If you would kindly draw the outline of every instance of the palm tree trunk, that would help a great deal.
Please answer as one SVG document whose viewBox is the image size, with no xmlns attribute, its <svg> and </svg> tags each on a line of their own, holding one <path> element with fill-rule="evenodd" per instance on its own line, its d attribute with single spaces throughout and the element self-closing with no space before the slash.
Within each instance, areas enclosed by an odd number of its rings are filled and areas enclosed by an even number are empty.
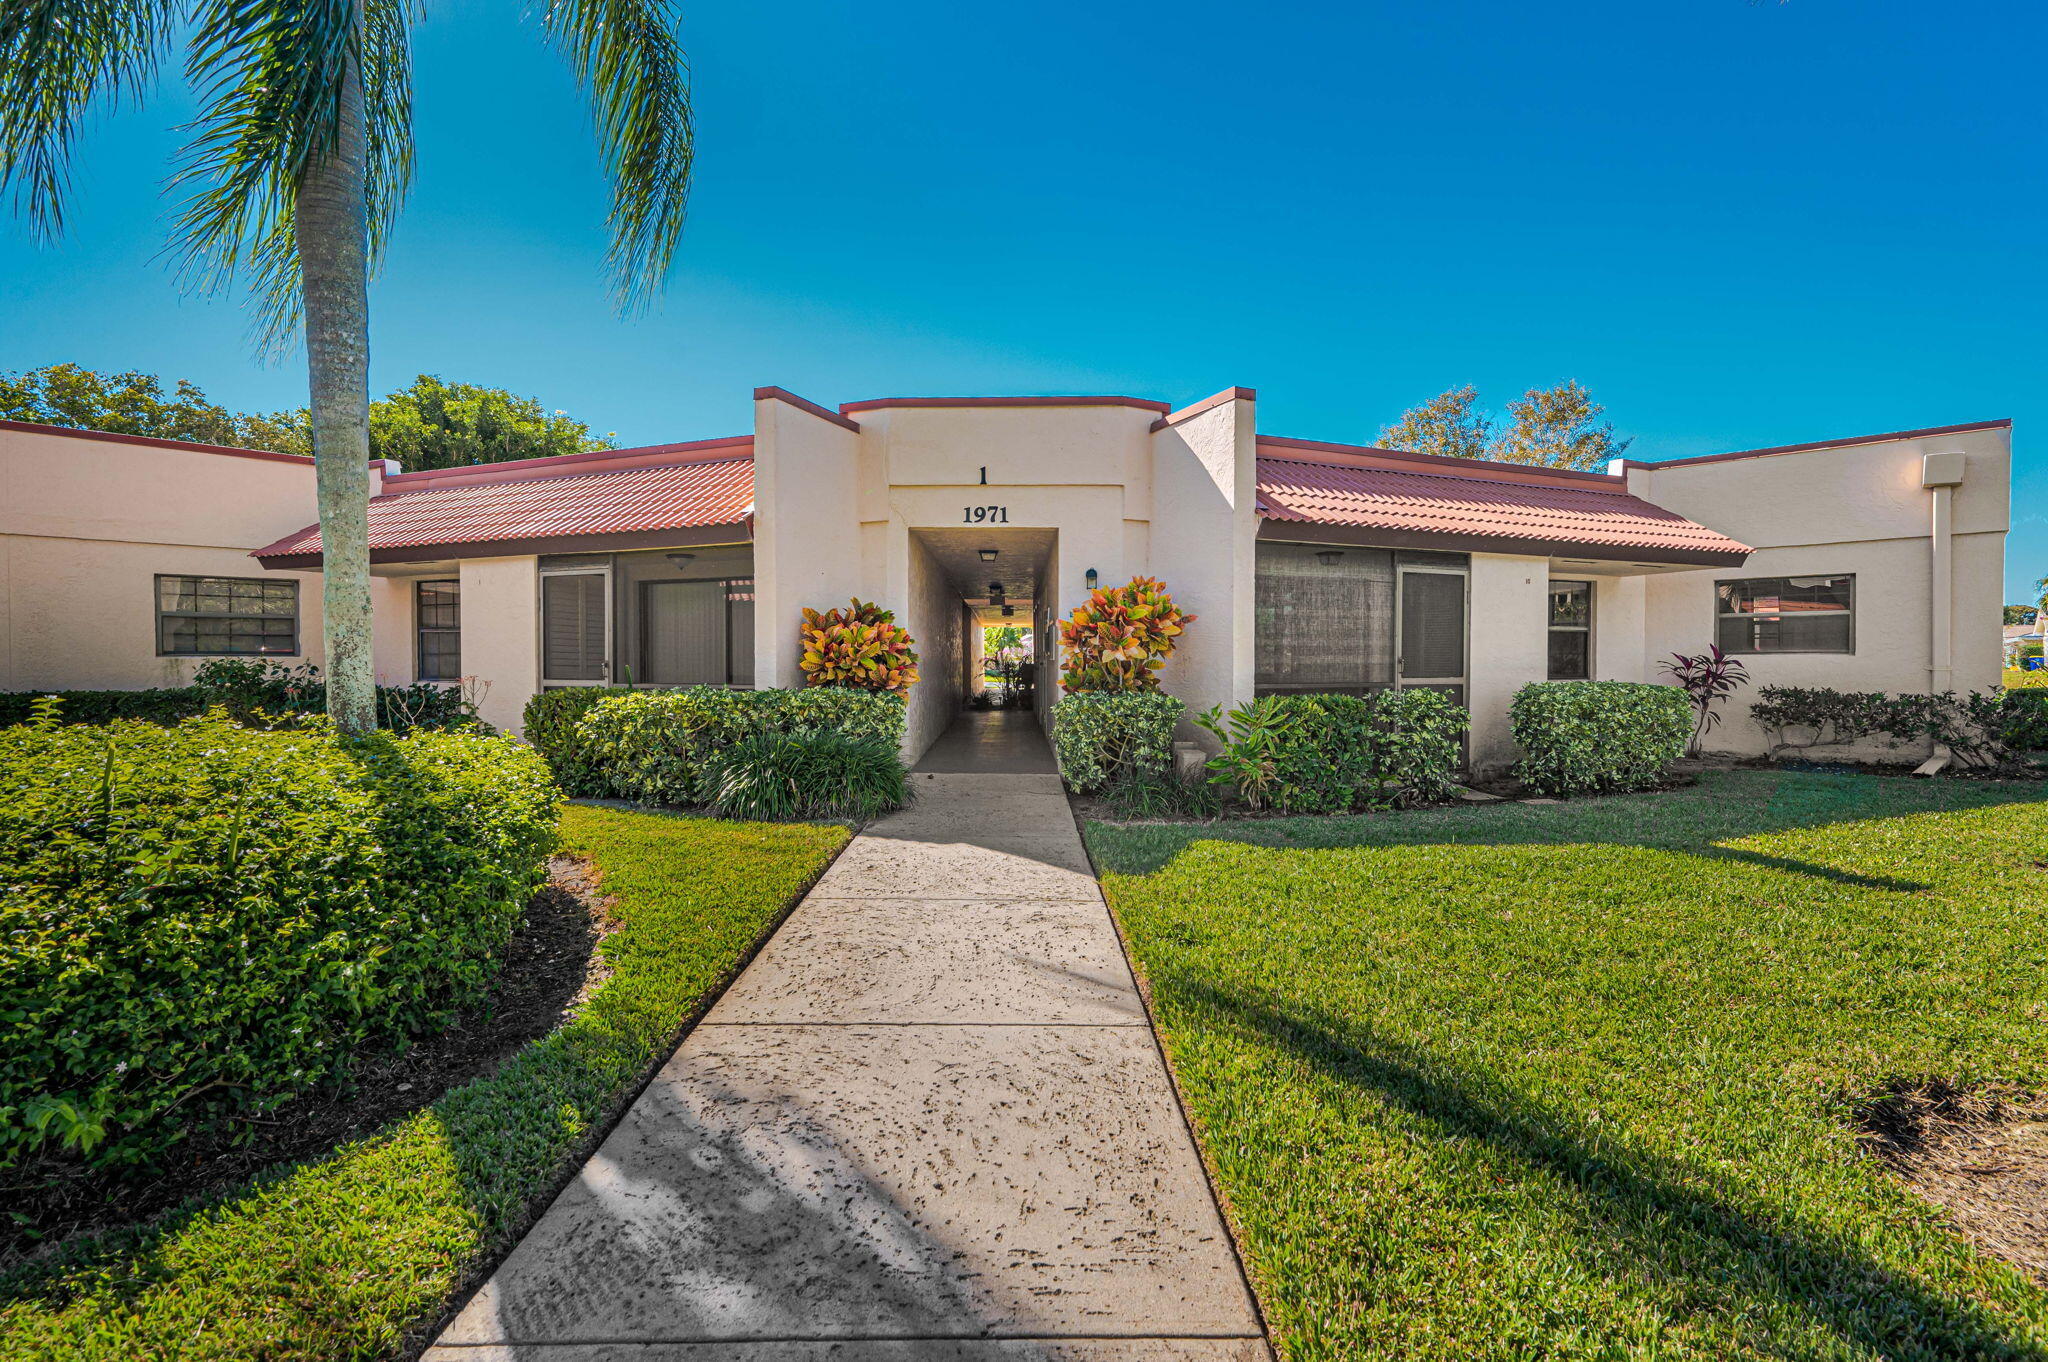
<svg viewBox="0 0 2048 1362">
<path fill-rule="evenodd" d="M 327 709 L 340 733 L 359 736 L 376 728 L 368 549 L 369 458 L 367 292 L 366 128 L 359 66 L 344 79 L 337 141 L 329 152 L 312 157 L 300 177 L 295 208 L 296 244 L 301 267 L 319 520 L 323 553 L 323 609 Z M 362 2 L 356 0 L 356 26 L 362 31 Z"/>
</svg>

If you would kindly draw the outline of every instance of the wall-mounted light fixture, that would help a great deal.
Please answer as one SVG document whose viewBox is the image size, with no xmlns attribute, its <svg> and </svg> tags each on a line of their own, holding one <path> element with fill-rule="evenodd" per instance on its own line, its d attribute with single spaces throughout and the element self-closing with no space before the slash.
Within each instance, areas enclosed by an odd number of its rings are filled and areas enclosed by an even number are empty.
<svg viewBox="0 0 2048 1362">
<path fill-rule="evenodd" d="M 1315 556 L 1320 564 L 1324 566 L 1334 566 L 1343 556 L 1343 551 L 1337 550 L 1323 550 L 1317 552 Z"/>
<path fill-rule="evenodd" d="M 1004 604 L 1004 588 L 1002 582 L 992 582 L 987 585 L 990 604 Z"/>
<path fill-rule="evenodd" d="M 994 562 L 998 555 L 998 550 L 993 548 L 983 548 L 977 551 L 980 559 L 984 563 Z"/>
<path fill-rule="evenodd" d="M 1001 615 L 1006 618 L 1013 617 L 1015 613 L 1015 607 L 1007 604 L 1001 607 Z"/>
<path fill-rule="evenodd" d="M 1085 571 L 1085 582 L 1087 590 L 1094 591 L 1097 587 L 1099 579 L 1097 569 L 1091 568 Z"/>
<path fill-rule="evenodd" d="M 676 568 L 684 568 L 694 561 L 697 555 L 685 552 L 677 552 L 664 555 Z"/>
</svg>

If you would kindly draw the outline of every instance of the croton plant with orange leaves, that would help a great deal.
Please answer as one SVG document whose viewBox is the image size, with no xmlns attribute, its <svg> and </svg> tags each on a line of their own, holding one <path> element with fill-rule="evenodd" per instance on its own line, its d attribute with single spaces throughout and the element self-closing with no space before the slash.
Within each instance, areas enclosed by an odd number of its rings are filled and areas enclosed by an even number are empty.
<svg viewBox="0 0 2048 1362">
<path fill-rule="evenodd" d="M 1063 653 L 1061 686 L 1066 692 L 1156 692 L 1164 660 L 1174 650 L 1178 636 L 1197 618 L 1175 605 L 1161 581 L 1148 577 L 1135 577 L 1126 586 L 1098 589 L 1059 626 Z"/>
<path fill-rule="evenodd" d="M 801 637 L 803 652 L 800 664 L 810 686 L 830 686 L 902 693 L 918 680 L 918 658 L 907 630 L 895 623 L 893 613 L 854 597 L 849 608 L 821 612 L 807 608 L 802 611 Z"/>
</svg>

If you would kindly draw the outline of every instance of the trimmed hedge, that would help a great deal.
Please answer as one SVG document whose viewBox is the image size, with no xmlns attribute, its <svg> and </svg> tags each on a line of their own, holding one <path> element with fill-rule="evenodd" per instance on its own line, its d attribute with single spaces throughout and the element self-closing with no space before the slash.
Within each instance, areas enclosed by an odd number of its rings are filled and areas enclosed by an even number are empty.
<svg viewBox="0 0 2048 1362">
<path fill-rule="evenodd" d="M 1613 681 L 1536 682 L 1520 689 L 1511 700 L 1509 715 L 1512 735 L 1524 751 L 1516 773 L 1532 789 L 1541 794 L 1562 796 L 1647 789 L 1660 783 L 1668 766 L 1686 753 L 1695 717 L 1687 692 L 1672 686 Z"/>
<path fill-rule="evenodd" d="M 1469 722 L 1464 710 L 1436 691 L 1386 690 L 1367 696 L 1312 694 L 1277 697 L 1273 708 L 1286 727 L 1276 746 L 1274 779 L 1265 789 L 1265 799 L 1277 810 L 1292 813 L 1334 813 L 1361 808 L 1396 808 L 1439 800 L 1449 794 L 1463 761 L 1461 739 Z"/>
<path fill-rule="evenodd" d="M 1938 695 L 1838 691 L 1830 688 L 1772 686 L 1760 688 L 1751 717 L 1770 736 L 1773 753 L 1827 744 L 1845 744 L 1876 736 L 1894 747 L 1919 740 L 1946 745 L 1970 765 L 1999 765 L 2024 752 L 2048 750 L 2048 689 L 2018 688 L 1963 694 L 1948 691 Z M 1788 733 L 1804 730 L 1812 735 L 1804 742 L 1791 741 Z"/>
<path fill-rule="evenodd" d="M 218 658 L 199 666 L 192 686 L 125 691 L 103 690 L 0 692 L 0 728 L 28 723 L 38 700 L 53 693 L 60 702 L 55 718 L 62 724 L 101 724 L 117 719 L 134 719 L 170 725 L 218 706 L 239 722 L 261 727 L 281 727 L 325 712 L 325 685 L 312 663 L 288 669 L 272 662 Z M 375 687 L 379 726 L 400 734 L 420 729 L 482 728 L 472 706 L 459 687 L 423 681 L 402 687 Z"/>
<path fill-rule="evenodd" d="M 573 793 L 622 797 L 655 804 L 687 805 L 699 802 L 706 763 L 717 753 L 754 737 L 832 732 L 851 740 L 874 743 L 896 754 L 903 739 L 906 703 L 901 695 L 836 687 L 748 691 L 709 686 L 672 690 L 585 689 L 544 693 L 529 703 L 526 712 L 527 735 Z"/>
<path fill-rule="evenodd" d="M 210 716 L 166 727 L 118 719 L 101 728 L 40 723 L 0 730 L 0 1002 L 0 1164 L 58 1154 L 100 1165 L 148 1165 L 185 1134 L 264 1112 L 339 1069 L 362 1043 L 427 1027 L 483 988 L 542 873 L 555 836 L 556 792 L 541 761 L 510 739 L 433 733 L 341 740 L 324 728 L 263 732 Z"/>
<path fill-rule="evenodd" d="M 1063 695 L 1052 708 L 1054 742 L 1061 776 L 1071 790 L 1082 793 L 1095 792 L 1134 773 L 1169 771 L 1173 760 L 1173 732 L 1186 706 L 1179 699 L 1162 693 L 1083 691 Z"/>
</svg>

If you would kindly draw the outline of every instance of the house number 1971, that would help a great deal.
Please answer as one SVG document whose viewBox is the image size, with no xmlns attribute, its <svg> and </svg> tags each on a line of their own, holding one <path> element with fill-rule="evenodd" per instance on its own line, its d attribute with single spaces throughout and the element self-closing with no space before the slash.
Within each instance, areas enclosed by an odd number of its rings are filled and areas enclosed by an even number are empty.
<svg viewBox="0 0 2048 1362">
<path fill-rule="evenodd" d="M 964 507 L 963 523 L 977 524 L 988 523 L 1008 523 L 1007 507 L 994 505 Z"/>
</svg>

